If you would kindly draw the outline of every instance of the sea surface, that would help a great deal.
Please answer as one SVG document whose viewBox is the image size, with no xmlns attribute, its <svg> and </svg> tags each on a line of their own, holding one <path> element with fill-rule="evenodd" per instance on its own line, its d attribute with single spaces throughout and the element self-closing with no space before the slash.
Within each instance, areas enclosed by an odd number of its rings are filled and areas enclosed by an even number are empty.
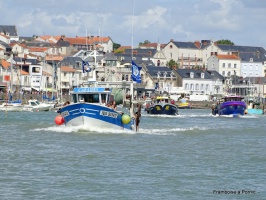
<svg viewBox="0 0 266 200">
<path fill-rule="evenodd" d="M 170 117 L 164 116 L 150 116 L 142 112 L 140 127 L 140 132 L 136 133 L 128 131 L 118 130 L 114 131 L 98 129 L 94 130 L 86 130 L 86 127 L 72 127 L 58 126 L 54 124 L 55 112 L 0 112 L 0 200 L 43 200 L 103 199 L 120 200 L 151 200 L 186 199 L 190 200 L 243 199 L 266 200 L 266 115 L 248 115 L 238 118 L 212 116 L 210 109 L 188 109 L 179 111 L 179 116 Z"/>
</svg>

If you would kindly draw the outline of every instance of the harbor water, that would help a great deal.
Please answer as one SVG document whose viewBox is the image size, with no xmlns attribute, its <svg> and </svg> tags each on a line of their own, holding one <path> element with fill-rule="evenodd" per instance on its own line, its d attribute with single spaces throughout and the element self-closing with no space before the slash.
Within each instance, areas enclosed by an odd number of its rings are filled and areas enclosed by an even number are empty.
<svg viewBox="0 0 266 200">
<path fill-rule="evenodd" d="M 98 129 L 93 130 L 86 127 L 72 127 L 58 126 L 54 125 L 55 112 L 0 112 L 0 155 L 1 159 L 0 170 L 0 200 L 47 199 L 51 200 L 96 199 L 126 199 L 133 200 L 142 199 L 146 200 L 177 199 L 211 199 L 254 199 L 258 200 L 266 198 L 266 115 L 247 115 L 240 118 L 211 116 L 211 109 L 192 109 L 190 110 L 179 110 L 179 116 L 150 116 L 142 112 L 140 127 L 140 132 L 134 133 L 129 131 L 119 130 L 114 131 Z"/>
</svg>

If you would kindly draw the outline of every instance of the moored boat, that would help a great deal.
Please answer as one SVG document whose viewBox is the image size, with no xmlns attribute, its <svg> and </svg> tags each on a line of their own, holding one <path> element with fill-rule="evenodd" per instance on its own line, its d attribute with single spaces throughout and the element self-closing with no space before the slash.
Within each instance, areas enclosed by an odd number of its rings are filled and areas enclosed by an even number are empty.
<svg viewBox="0 0 266 200">
<path fill-rule="evenodd" d="M 214 115 L 218 114 L 219 115 L 233 115 L 234 117 L 246 115 L 246 104 L 243 100 L 244 98 L 240 96 L 227 96 L 221 99 L 223 99 L 223 102 L 220 103 L 218 100 L 218 103 L 214 106 L 212 108 L 212 114 Z"/>
<path fill-rule="evenodd" d="M 260 104 L 259 102 L 253 102 L 251 99 L 248 103 L 247 109 L 247 113 L 250 114 L 257 114 L 261 115 L 259 114 L 264 114 L 264 110 L 263 108 L 261 109 L 259 108 Z"/>
<path fill-rule="evenodd" d="M 185 98 L 184 98 L 179 101 L 182 102 L 178 104 L 178 109 L 190 109 L 191 108 L 190 103 L 189 104 Z"/>
<path fill-rule="evenodd" d="M 176 104 L 175 106 L 175 101 L 169 97 L 165 96 L 157 96 L 154 101 L 154 103 L 153 101 L 147 109 L 146 109 L 148 114 L 157 115 L 178 115 L 178 110 Z"/>
<path fill-rule="evenodd" d="M 23 110 L 24 111 L 36 112 L 43 111 L 47 111 L 51 110 L 51 105 L 49 104 L 44 103 L 40 102 L 36 99 L 32 99 L 30 100 L 29 100 L 27 105 L 24 105 Z"/>
<path fill-rule="evenodd" d="M 22 111 L 23 107 L 21 104 L 17 103 L 15 103 L 5 102 L 1 104 L 0 107 L 0 111 L 16 112 L 18 112 Z"/>
</svg>

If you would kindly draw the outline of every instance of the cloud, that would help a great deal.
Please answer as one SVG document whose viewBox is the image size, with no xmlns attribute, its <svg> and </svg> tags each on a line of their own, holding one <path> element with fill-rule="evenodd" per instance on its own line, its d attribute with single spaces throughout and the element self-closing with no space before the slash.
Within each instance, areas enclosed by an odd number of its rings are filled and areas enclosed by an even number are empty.
<svg viewBox="0 0 266 200">
<path fill-rule="evenodd" d="M 135 1 L 135 8 L 132 1 L 126 0 L 99 0 L 95 1 L 81 0 L 77 1 L 69 0 L 46 0 L 44 4 L 34 0 L 0 0 L 1 11 L 0 16 L 2 25 L 16 25 L 20 36 L 25 36 L 40 35 L 44 34 L 57 35 L 63 34 L 70 37 L 78 35 L 85 36 L 86 32 L 91 35 L 97 35 L 110 36 L 114 42 L 127 45 L 131 41 L 132 33 L 134 36 L 135 43 L 142 42 L 146 39 L 153 42 L 172 39 L 180 41 L 192 41 L 196 40 L 226 37 L 239 44 L 257 45 L 266 46 L 264 30 L 264 26 L 266 19 L 266 1 L 260 0 L 203 0 L 152 0 Z M 133 16 L 134 9 L 134 19 L 132 22 Z"/>
</svg>

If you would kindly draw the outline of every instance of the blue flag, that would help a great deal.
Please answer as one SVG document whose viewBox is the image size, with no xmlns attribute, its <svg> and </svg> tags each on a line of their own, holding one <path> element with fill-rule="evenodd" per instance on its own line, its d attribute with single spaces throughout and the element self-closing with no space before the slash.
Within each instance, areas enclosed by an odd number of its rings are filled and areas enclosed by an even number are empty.
<svg viewBox="0 0 266 200">
<path fill-rule="evenodd" d="M 138 83 L 142 83 L 141 82 L 140 70 L 143 68 L 137 65 L 136 64 L 132 59 L 132 80 Z"/>
<path fill-rule="evenodd" d="M 92 69 L 88 66 L 90 66 L 88 62 L 86 61 L 82 61 L 82 67 L 83 73 L 90 72 L 91 70 Z"/>
</svg>

